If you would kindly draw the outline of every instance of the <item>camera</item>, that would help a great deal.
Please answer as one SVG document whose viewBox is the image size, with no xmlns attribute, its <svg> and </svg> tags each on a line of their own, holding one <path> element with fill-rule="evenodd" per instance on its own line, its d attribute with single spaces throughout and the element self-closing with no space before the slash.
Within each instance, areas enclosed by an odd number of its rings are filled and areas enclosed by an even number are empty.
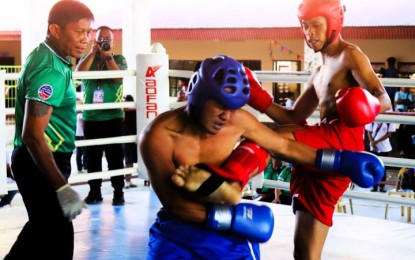
<svg viewBox="0 0 415 260">
<path fill-rule="evenodd" d="M 107 51 L 111 49 L 110 43 L 109 42 L 104 40 L 105 41 L 101 41 L 99 44 L 100 47 L 102 51 Z"/>
</svg>

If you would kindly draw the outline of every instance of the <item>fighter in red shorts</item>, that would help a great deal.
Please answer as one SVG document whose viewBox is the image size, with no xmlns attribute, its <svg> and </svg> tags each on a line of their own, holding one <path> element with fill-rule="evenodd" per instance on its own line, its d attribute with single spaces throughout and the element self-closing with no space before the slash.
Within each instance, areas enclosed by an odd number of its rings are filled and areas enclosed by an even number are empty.
<svg viewBox="0 0 415 260">
<path fill-rule="evenodd" d="M 304 0 L 298 7 L 298 16 L 306 42 L 311 49 L 322 54 L 323 64 L 314 71 L 310 78 L 304 91 L 296 101 L 293 107 L 288 109 L 272 102 L 272 96 L 262 88 L 250 71 L 251 95 L 249 105 L 266 114 L 276 122 L 283 124 L 291 124 L 305 121 L 319 107 L 321 123 L 313 126 L 303 125 L 287 125 L 277 131 L 285 136 L 307 144 L 317 149 L 324 148 L 346 149 L 360 151 L 364 149 L 363 133 L 365 124 L 373 121 L 379 112 L 383 112 L 390 108 L 391 102 L 383 86 L 371 67 L 369 60 L 365 54 L 356 46 L 343 40 L 340 34 L 343 22 L 344 9 L 339 0 Z M 293 197 L 293 208 L 296 215 L 296 225 L 294 239 L 294 259 L 320 259 L 325 240 L 331 225 L 335 205 L 350 183 L 350 178 L 334 173 L 324 173 L 315 169 L 303 167 L 296 165 L 291 181 L 290 190 Z"/>
</svg>

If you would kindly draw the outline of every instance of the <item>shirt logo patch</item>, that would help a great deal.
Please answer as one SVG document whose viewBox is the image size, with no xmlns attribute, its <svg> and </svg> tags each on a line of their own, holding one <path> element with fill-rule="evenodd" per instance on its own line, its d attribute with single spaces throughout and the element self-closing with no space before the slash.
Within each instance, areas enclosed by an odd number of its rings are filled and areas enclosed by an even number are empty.
<svg viewBox="0 0 415 260">
<path fill-rule="evenodd" d="M 53 92 L 53 90 L 52 86 L 48 85 L 42 85 L 38 90 L 38 96 L 43 99 L 49 99 Z"/>
</svg>

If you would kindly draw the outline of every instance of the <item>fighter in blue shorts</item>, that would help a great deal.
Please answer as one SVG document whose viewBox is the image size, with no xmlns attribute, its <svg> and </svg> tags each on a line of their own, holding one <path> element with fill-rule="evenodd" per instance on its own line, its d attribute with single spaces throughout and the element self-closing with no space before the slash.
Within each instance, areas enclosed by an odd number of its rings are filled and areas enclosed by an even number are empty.
<svg viewBox="0 0 415 260">
<path fill-rule="evenodd" d="M 192 77 L 189 85 L 187 106 L 162 113 L 141 132 L 139 140 L 140 152 L 147 169 L 150 181 L 163 206 L 150 230 L 149 249 L 147 259 L 260 259 L 259 243 L 267 241 L 271 237 L 274 226 L 273 212 L 267 206 L 240 202 L 242 188 L 252 173 L 263 170 L 267 163 L 267 151 L 272 156 L 294 163 L 312 166 L 316 164 L 322 168 L 342 172 L 343 174 L 360 173 L 365 165 L 377 166 L 373 172 L 367 174 L 371 183 L 381 178 L 384 168 L 380 161 L 373 155 L 352 152 L 329 150 L 316 151 L 305 145 L 295 141 L 286 139 L 259 122 L 250 112 L 240 108 L 246 104 L 250 95 L 248 79 L 244 67 L 238 62 L 226 56 L 221 55 L 203 61 L 199 69 Z M 189 165 L 195 165 L 209 170 L 193 176 Z M 188 177 L 199 179 L 195 182 L 187 182 Z M 241 142 L 241 138 L 247 139 Z"/>
</svg>

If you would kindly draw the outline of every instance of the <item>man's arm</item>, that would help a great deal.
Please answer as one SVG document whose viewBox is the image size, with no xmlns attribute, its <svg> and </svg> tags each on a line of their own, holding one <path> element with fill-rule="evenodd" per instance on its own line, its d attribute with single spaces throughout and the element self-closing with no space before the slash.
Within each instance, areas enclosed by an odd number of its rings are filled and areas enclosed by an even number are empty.
<svg viewBox="0 0 415 260">
<path fill-rule="evenodd" d="M 95 42 L 94 42 L 90 50 L 86 56 L 81 59 L 75 69 L 77 71 L 89 71 L 93 62 L 95 56 L 99 50 L 99 47 L 97 43 Z"/>
<path fill-rule="evenodd" d="M 246 130 L 243 136 L 265 149 L 274 157 L 295 164 L 299 164 L 313 166 L 325 171 L 334 171 L 348 177 L 359 186 L 364 187 L 369 187 L 380 181 L 384 173 L 384 165 L 375 155 L 363 152 L 345 151 L 330 149 L 321 149 L 317 151 L 306 145 L 291 139 L 287 139 L 260 123 L 253 115 L 246 111 L 240 109 L 235 113 L 232 121 L 237 122 L 238 125 Z M 216 167 L 211 167 L 207 170 L 221 176 L 222 169 L 217 170 Z M 199 186 L 202 184 L 194 178 L 187 179 L 182 177 L 185 182 L 196 181 Z M 227 174 L 240 174 L 237 172 L 230 172 Z M 205 167 L 198 171 L 207 171 Z M 184 187 L 189 186 L 191 184 L 185 183 Z M 243 162 L 235 161 L 235 164 Z"/>
<path fill-rule="evenodd" d="M 247 68 L 245 68 L 249 81 L 251 92 L 250 98 L 248 104 L 255 109 L 266 114 L 268 116 L 275 122 L 282 124 L 302 123 L 314 112 L 318 105 L 318 98 L 311 83 L 315 73 L 310 78 L 307 88 L 296 101 L 293 106 L 289 108 L 281 106 L 279 104 L 272 102 L 273 98 L 261 85 L 257 79 L 254 73 Z"/>
<path fill-rule="evenodd" d="M 380 106 L 380 113 L 383 113 L 391 108 L 391 101 L 383 85 L 380 80 L 376 75 L 372 68 L 369 60 L 367 56 L 357 47 L 352 46 L 345 50 L 345 61 L 350 69 L 353 76 L 356 80 L 359 86 L 367 90 L 379 100 Z"/>
<path fill-rule="evenodd" d="M 126 59 L 121 55 L 117 55 L 117 61 L 111 52 L 109 56 L 108 54 L 105 59 L 108 70 L 126 70 L 127 68 L 127 64 Z M 123 79 L 124 78 L 113 78 L 114 83 L 122 83 Z"/>
<path fill-rule="evenodd" d="M 103 59 L 107 66 L 108 70 L 122 70 L 126 68 L 128 63 L 124 62 L 126 63 L 122 67 L 120 63 L 120 67 L 115 60 L 110 49 L 107 51 L 101 51 L 99 45 L 95 42 L 94 42 L 91 48 L 91 49 L 87 55 L 81 59 L 76 67 L 76 71 L 88 71 L 90 70 L 96 55 L 100 53 L 102 59 Z M 113 79 L 114 83 L 122 83 L 122 78 L 115 78 Z M 125 62 L 125 57 L 124 60 Z"/>
<path fill-rule="evenodd" d="M 26 100 L 25 112 L 22 135 L 22 139 L 37 166 L 49 181 L 56 191 L 57 193 L 58 200 L 62 209 L 63 213 L 70 221 L 80 214 L 84 205 L 78 194 L 68 185 L 65 178 L 56 164 L 52 153 L 45 139 L 44 134 L 46 128 L 50 120 L 53 109 L 52 107 L 41 102 L 30 100 Z"/>
<path fill-rule="evenodd" d="M 41 102 L 30 100 L 26 100 L 25 115 L 22 135 L 22 139 L 29 151 L 33 159 L 41 171 L 50 182 L 56 190 L 66 184 L 66 180 L 55 163 L 52 153 L 44 137 L 45 130 L 49 122 L 53 109 L 51 106 Z"/>
<path fill-rule="evenodd" d="M 289 108 L 281 106 L 276 103 L 272 103 L 264 113 L 271 118 L 275 122 L 282 124 L 303 124 L 307 118 L 311 116 L 318 106 L 318 99 L 313 86 L 309 82 L 308 86 L 302 93 L 295 102 L 293 106 Z"/>
<path fill-rule="evenodd" d="M 365 133 L 366 132 L 367 137 L 369 141 L 370 146 L 374 149 L 376 149 L 376 145 L 372 136 L 372 132 L 371 131 L 367 131 L 366 129 Z"/>
</svg>

